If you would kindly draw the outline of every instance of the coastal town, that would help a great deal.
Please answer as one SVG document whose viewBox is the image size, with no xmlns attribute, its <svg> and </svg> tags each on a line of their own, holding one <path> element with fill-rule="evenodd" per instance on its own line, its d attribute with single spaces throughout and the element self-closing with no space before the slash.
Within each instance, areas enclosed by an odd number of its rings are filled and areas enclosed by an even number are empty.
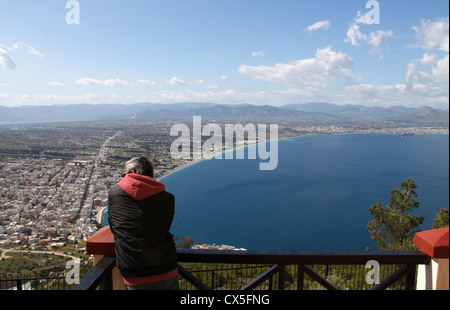
<svg viewBox="0 0 450 310">
<path fill-rule="evenodd" d="M 12 245 L 23 248 L 40 249 L 42 244 L 50 244 L 55 247 L 79 240 L 86 240 L 101 227 L 103 213 L 107 205 L 108 188 L 119 181 L 123 172 L 123 165 L 126 160 L 134 156 L 153 154 L 156 171 L 155 177 L 160 177 L 185 162 L 172 160 L 163 152 L 164 143 L 149 143 L 150 150 L 144 150 L 137 145 L 146 143 L 125 136 L 122 130 L 112 131 L 90 127 L 91 136 L 86 136 L 77 130 L 77 125 L 57 131 L 51 126 L 37 129 L 28 127 L 18 129 L 12 128 L 11 141 L 5 141 L 7 134 L 2 134 L 2 144 L 13 146 L 9 149 L 2 147 L 2 160 L 0 166 L 0 247 Z M 53 145 L 45 147 L 45 150 L 34 152 L 41 144 L 33 134 L 53 137 Z M 151 139 L 158 135 L 154 125 Z M 71 131 L 72 139 L 66 139 L 67 130 Z M 11 130 L 3 128 L 3 133 Z"/>
<path fill-rule="evenodd" d="M 11 247 L 34 250 L 62 247 L 66 244 L 89 239 L 102 225 L 103 216 L 108 204 L 108 189 L 119 181 L 122 175 L 125 161 L 136 156 L 148 156 L 154 164 L 156 179 L 160 178 L 194 162 L 194 159 L 173 159 L 170 155 L 170 144 L 177 138 L 169 134 L 173 122 L 165 121 L 156 122 L 115 124 L 102 122 L 94 123 L 90 122 L 0 126 L 0 158 L 0 248 Z M 280 124 L 278 139 L 310 134 L 383 133 L 391 133 L 404 135 L 421 134 L 448 134 L 448 128 L 440 127 L 365 128 L 360 126 L 310 126 L 290 124 Z M 195 248 L 221 248 L 215 245 L 195 245 Z M 234 247 L 221 246 L 227 249 Z"/>
</svg>

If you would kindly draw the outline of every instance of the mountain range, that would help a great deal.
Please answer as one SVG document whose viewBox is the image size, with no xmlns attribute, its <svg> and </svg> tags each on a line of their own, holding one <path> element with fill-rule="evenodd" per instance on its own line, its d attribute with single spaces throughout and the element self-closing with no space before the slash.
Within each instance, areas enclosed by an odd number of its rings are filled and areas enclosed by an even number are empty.
<svg viewBox="0 0 450 310">
<path fill-rule="evenodd" d="M 410 108 L 401 106 L 386 107 L 369 107 L 362 105 L 341 105 L 326 103 L 289 104 L 277 107 L 265 105 L 259 106 L 248 104 L 229 105 L 204 102 L 200 103 L 188 102 L 190 103 L 162 104 L 152 103 L 118 104 L 82 104 L 42 106 L 0 107 L 0 121 L 5 123 L 26 122 L 93 121 L 97 120 L 118 121 L 176 120 L 192 120 L 193 115 L 199 115 L 206 120 L 229 121 L 237 120 L 258 121 L 291 121 L 315 124 L 333 124 L 344 123 L 348 124 L 369 123 L 393 123 L 405 125 L 449 126 L 449 112 L 429 107 Z"/>
</svg>

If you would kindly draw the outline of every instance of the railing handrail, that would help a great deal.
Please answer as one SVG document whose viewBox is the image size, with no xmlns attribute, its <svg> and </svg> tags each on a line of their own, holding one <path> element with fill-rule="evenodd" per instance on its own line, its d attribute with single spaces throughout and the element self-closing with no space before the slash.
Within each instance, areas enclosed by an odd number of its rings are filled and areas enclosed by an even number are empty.
<svg viewBox="0 0 450 310">
<path fill-rule="evenodd" d="M 420 251 L 243 251 L 225 250 L 177 249 L 178 262 L 217 263 L 231 263 L 264 264 L 282 264 L 286 265 L 295 264 L 328 264 L 341 265 L 364 264 L 371 260 L 375 260 L 381 264 L 428 264 L 430 261 L 430 257 Z"/>
</svg>

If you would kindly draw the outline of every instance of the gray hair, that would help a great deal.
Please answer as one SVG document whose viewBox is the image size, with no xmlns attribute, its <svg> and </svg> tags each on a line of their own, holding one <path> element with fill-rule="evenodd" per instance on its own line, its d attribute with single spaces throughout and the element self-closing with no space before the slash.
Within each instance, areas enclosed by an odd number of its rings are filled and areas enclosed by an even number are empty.
<svg viewBox="0 0 450 310">
<path fill-rule="evenodd" d="M 137 174 L 147 176 L 149 177 L 153 177 L 153 166 L 149 159 L 143 156 L 141 157 L 135 157 L 125 163 L 125 172 L 128 173 L 132 170 Z"/>
</svg>

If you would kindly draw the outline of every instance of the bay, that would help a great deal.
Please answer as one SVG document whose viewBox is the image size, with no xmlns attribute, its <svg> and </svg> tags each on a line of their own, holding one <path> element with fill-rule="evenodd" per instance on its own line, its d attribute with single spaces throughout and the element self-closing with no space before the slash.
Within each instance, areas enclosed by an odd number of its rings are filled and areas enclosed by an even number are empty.
<svg viewBox="0 0 450 310">
<path fill-rule="evenodd" d="M 171 231 L 177 237 L 192 237 L 196 244 L 223 244 L 254 250 L 305 250 L 335 251 L 377 249 L 366 230 L 367 223 L 373 219 L 368 210 L 376 202 L 389 203 L 391 190 L 400 186 L 410 176 L 416 183 L 420 207 L 413 212 L 423 216 L 425 220 L 420 229 L 429 230 L 439 208 L 449 208 L 449 135 L 424 135 L 406 136 L 386 134 L 350 134 L 346 135 L 313 135 L 279 140 L 279 166 L 273 171 L 259 171 L 259 160 L 249 159 L 215 159 L 205 160 L 177 171 L 161 179 L 167 190 L 176 196 L 176 212 Z"/>
</svg>

